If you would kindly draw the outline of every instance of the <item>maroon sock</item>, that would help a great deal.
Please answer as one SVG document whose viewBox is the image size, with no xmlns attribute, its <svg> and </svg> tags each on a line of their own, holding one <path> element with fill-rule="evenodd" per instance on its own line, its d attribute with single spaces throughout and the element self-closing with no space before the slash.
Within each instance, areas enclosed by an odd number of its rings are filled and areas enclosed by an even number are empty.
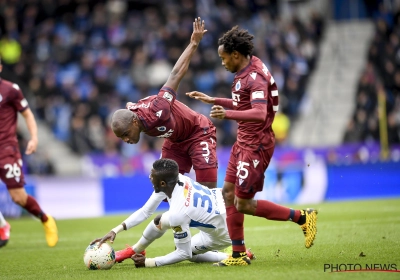
<svg viewBox="0 0 400 280">
<path fill-rule="evenodd" d="M 232 248 L 233 252 L 245 252 L 246 248 L 244 242 L 244 229 L 243 225 L 244 221 L 244 214 L 237 211 L 236 207 L 234 206 L 228 206 L 227 208 L 226 206 L 227 217 L 226 222 L 227 220 L 227 225 L 230 237 L 232 241 Z"/>
<path fill-rule="evenodd" d="M 262 217 L 267 218 L 265 219 L 280 221 L 285 221 L 290 220 L 297 223 L 300 217 L 300 210 L 294 210 L 274 203 L 266 200 L 257 200 L 257 206 L 255 214 L 255 216 Z"/>
<path fill-rule="evenodd" d="M 30 213 L 36 217 L 38 217 L 42 222 L 46 222 L 48 219 L 45 213 L 43 212 L 38 203 L 32 196 L 28 195 L 28 198 L 26 204 L 24 208 L 25 209 Z"/>
</svg>

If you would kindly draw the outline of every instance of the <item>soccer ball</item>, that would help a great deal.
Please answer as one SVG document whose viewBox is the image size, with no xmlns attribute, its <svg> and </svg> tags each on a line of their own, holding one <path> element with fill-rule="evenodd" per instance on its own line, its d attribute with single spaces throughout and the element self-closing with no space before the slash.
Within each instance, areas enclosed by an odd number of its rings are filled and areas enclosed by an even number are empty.
<svg viewBox="0 0 400 280">
<path fill-rule="evenodd" d="M 88 268 L 91 270 L 106 270 L 111 268 L 115 263 L 115 252 L 113 248 L 108 244 L 104 242 L 99 248 L 98 243 L 88 246 L 85 251 L 83 259 L 86 266 Z"/>
</svg>

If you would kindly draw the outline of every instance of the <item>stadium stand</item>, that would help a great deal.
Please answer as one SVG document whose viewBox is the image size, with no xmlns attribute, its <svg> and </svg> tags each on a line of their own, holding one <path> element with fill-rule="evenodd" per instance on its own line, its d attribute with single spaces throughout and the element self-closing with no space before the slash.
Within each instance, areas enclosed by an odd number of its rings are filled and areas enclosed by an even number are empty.
<svg viewBox="0 0 400 280">
<path fill-rule="evenodd" d="M 193 17 L 200 15 L 206 20 L 208 32 L 190 66 L 190 71 L 180 86 L 179 99 L 197 111 L 208 115 L 210 107 L 184 97 L 184 93 L 195 89 L 219 96 L 230 96 L 231 75 L 222 68 L 216 50 L 216 41 L 222 33 L 237 24 L 255 34 L 256 54 L 263 59 L 272 72 L 280 90 L 282 112 L 289 121 L 285 121 L 285 126 L 297 116 L 299 102 L 303 97 L 310 74 L 314 69 L 318 58 L 318 51 L 324 28 L 324 19 L 317 13 L 312 13 L 305 21 L 295 16 L 285 21 L 279 15 L 278 1 L 193 1 L 187 0 L 165 1 L 113 1 L 31 0 L 27 1 L 9 1 L 0 11 L 0 23 L 1 33 L 0 52 L 8 69 L 26 83 L 31 94 L 30 99 L 37 117 L 48 125 L 56 139 L 67 143 L 76 154 L 81 155 L 90 153 L 111 154 L 118 153 L 127 157 L 144 151 L 157 150 L 162 140 L 144 137 L 139 145 L 126 145 L 114 136 L 108 125 L 109 116 L 114 110 L 124 107 L 127 101 L 133 101 L 157 92 L 166 79 L 172 66 L 188 42 Z M 215 121 L 218 131 L 219 145 L 228 147 L 235 140 L 235 122 Z"/>
<path fill-rule="evenodd" d="M 363 72 L 361 73 L 356 90 L 355 107 L 353 114 L 348 124 L 343 140 L 345 143 L 364 142 L 380 142 L 379 123 L 379 113 L 383 108 L 378 105 L 379 94 L 385 97 L 386 116 L 387 134 L 387 140 L 388 144 L 396 144 L 400 143 L 400 39 L 400 9 L 390 11 L 382 4 L 372 14 L 374 20 L 375 30 L 374 36 L 369 45 L 366 64 Z"/>
</svg>

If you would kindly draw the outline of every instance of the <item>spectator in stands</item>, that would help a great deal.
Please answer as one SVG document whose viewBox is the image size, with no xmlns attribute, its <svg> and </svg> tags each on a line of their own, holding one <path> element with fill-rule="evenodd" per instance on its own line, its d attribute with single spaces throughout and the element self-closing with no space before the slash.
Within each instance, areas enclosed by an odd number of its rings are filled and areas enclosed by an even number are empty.
<svg viewBox="0 0 400 280">
<path fill-rule="evenodd" d="M 213 42 L 227 29 L 238 23 L 242 27 L 257 35 L 255 54 L 272 67 L 280 85 L 282 100 L 289 100 L 280 108 L 292 120 L 297 114 L 297 102 L 302 98 L 308 77 L 313 69 L 318 55 L 318 45 L 323 33 L 324 26 L 322 17 L 314 12 L 308 22 L 295 17 L 285 22 L 279 19 L 278 1 L 210 1 L 198 8 L 192 0 L 161 1 L 157 4 L 143 2 L 107 1 L 46 1 L 32 0 L 28 2 L 18 1 L 8 2 L 0 13 L 6 23 L 12 19 L 16 22 L 17 30 L 11 27 L 13 39 L 20 43 L 23 52 L 20 64 L 15 65 L 19 75 L 23 75 L 37 102 L 37 115 L 50 126 L 57 138 L 70 144 L 74 151 L 80 154 L 118 150 L 123 155 L 127 156 L 138 151 L 128 149 L 106 136 L 102 141 L 88 133 L 89 125 L 95 123 L 97 134 L 108 129 L 108 120 L 111 113 L 124 106 L 127 100 L 135 100 L 157 93 L 174 63 L 184 47 L 191 30 L 192 19 L 198 14 L 197 9 L 206 13 L 210 28 L 198 53 L 193 57 L 190 71 L 181 83 L 180 92 L 187 92 L 196 88 L 221 97 L 230 87 L 231 77 L 229 73 L 220 74 L 219 59 L 215 54 Z M 226 122 L 216 122 L 222 145 L 231 146 L 236 128 Z M 208 112 L 207 107 L 188 99 L 183 101 L 200 113 Z M 159 145 L 156 139 L 146 138 L 142 145 L 155 149 Z M 3 30 L 6 24 L 0 25 Z M 94 114 L 99 118 L 93 119 Z"/>
</svg>

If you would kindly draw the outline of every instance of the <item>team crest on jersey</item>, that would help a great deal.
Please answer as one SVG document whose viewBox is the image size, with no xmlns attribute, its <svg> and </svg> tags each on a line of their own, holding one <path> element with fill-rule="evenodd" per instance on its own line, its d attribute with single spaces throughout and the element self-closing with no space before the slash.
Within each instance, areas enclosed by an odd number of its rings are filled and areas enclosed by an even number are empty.
<svg viewBox="0 0 400 280">
<path fill-rule="evenodd" d="M 160 126 L 162 127 L 157 127 L 157 130 L 162 132 L 165 131 L 166 131 L 166 127 L 164 126 Z"/>
<path fill-rule="evenodd" d="M 169 92 L 164 92 L 163 98 L 167 99 L 170 103 L 171 101 L 172 103 L 173 97 Z"/>
<path fill-rule="evenodd" d="M 240 80 L 236 83 L 235 87 L 235 91 L 236 91 L 240 90 L 241 86 Z"/>
</svg>

